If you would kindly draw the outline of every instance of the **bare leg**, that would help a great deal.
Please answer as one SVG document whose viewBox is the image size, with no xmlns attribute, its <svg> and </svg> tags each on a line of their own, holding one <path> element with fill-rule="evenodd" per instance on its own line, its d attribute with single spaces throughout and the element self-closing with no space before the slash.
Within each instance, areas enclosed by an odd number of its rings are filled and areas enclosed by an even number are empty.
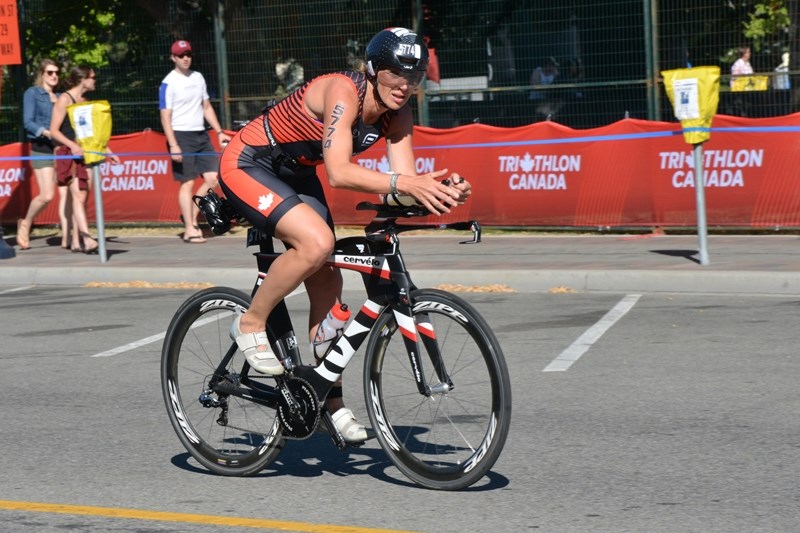
<svg viewBox="0 0 800 533">
<path fill-rule="evenodd" d="M 341 301 L 342 279 L 340 271 L 326 266 L 324 266 L 306 280 L 306 287 L 311 305 L 309 317 L 309 338 L 312 339 L 320 323 L 331 307 Z M 368 438 L 365 427 L 358 422 L 351 410 L 345 407 L 342 392 L 342 378 L 340 377 L 334 385 L 326 399 L 326 408 L 331 415 L 335 425 L 346 441 L 351 443 L 362 442 Z"/>
<path fill-rule="evenodd" d="M 331 267 L 324 266 L 305 281 L 305 286 L 310 302 L 309 325 L 309 342 L 313 339 L 320 324 L 333 305 L 340 302 L 343 283 L 340 271 Z M 326 405 L 329 412 L 334 413 L 344 406 L 343 398 L 339 397 L 327 398 Z M 342 387 L 342 378 L 338 379 L 334 386 Z"/>
<path fill-rule="evenodd" d="M 70 194 L 72 198 L 71 204 L 72 208 L 73 229 L 72 236 L 72 247 L 73 251 L 77 250 L 92 251 L 98 248 L 98 242 L 90 236 L 85 207 L 88 191 L 81 191 L 79 187 L 79 180 L 76 178 L 69 183 Z M 81 238 L 83 238 L 83 246 L 81 246 Z"/>
<path fill-rule="evenodd" d="M 250 308 L 238 319 L 241 333 L 264 332 L 267 318 L 279 301 L 284 298 L 305 280 L 311 305 L 309 320 L 310 329 L 316 330 L 320 322 L 332 305 L 339 300 L 342 286 L 341 274 L 323 265 L 333 251 L 334 235 L 323 219 L 308 205 L 300 204 L 285 214 L 277 224 L 275 236 L 287 244 L 289 248 L 271 264 L 266 280 L 255 293 Z M 362 442 L 368 437 L 365 428 L 355 420 L 352 412 L 343 406 L 343 398 L 332 397 L 326 403 L 338 430 L 348 442 Z M 268 346 L 258 346 L 259 351 L 267 350 Z"/>
<path fill-rule="evenodd" d="M 40 169 L 34 169 L 34 173 L 39 188 L 39 192 L 36 197 L 32 199 L 25 217 L 18 222 L 17 241 L 21 248 L 28 248 L 30 231 L 35 218 L 50 202 L 54 198 L 56 185 L 55 178 L 55 169 L 51 167 Z"/>
<path fill-rule="evenodd" d="M 218 187 L 218 174 L 215 172 L 207 172 L 202 175 L 203 180 L 194 194 L 198 196 L 204 197 L 209 190 Z M 199 209 L 196 204 L 192 201 L 192 220 L 195 225 L 199 214 Z"/>
<path fill-rule="evenodd" d="M 240 329 L 242 333 L 259 332 L 264 331 L 267 318 L 276 305 L 303 282 L 307 278 L 319 270 L 332 251 L 334 242 L 333 234 L 325 222 L 308 205 L 300 204 L 292 209 L 282 217 L 276 228 L 275 236 L 288 244 L 290 248 L 274 261 L 270 268 L 266 282 L 261 285 L 254 295 L 250 308 L 240 318 Z M 322 316 L 329 310 L 324 309 Z"/>
<path fill-rule="evenodd" d="M 59 215 L 61 231 L 61 247 L 65 249 L 69 248 L 72 211 L 69 188 L 63 185 L 58 185 L 59 199 Z"/>
<path fill-rule="evenodd" d="M 275 260 L 270 267 L 267 278 L 255 293 L 249 309 L 243 314 L 236 317 L 231 327 L 231 336 L 242 351 L 247 361 L 255 371 L 270 375 L 281 375 L 285 369 L 270 348 L 268 339 L 265 333 L 267 318 L 277 304 L 306 278 L 319 269 L 333 246 L 333 234 L 321 218 L 308 205 L 302 204 L 290 209 L 277 224 L 275 236 L 287 243 L 289 249 Z"/>
<path fill-rule="evenodd" d="M 183 236 L 184 240 L 194 237 L 202 237 L 202 233 L 195 227 L 196 223 L 197 209 L 192 200 L 194 189 L 194 180 L 190 180 L 183 182 L 180 186 L 178 196 L 178 201 L 181 214 L 184 224 L 184 231 Z M 205 242 L 201 239 L 196 239 L 196 242 Z"/>
</svg>

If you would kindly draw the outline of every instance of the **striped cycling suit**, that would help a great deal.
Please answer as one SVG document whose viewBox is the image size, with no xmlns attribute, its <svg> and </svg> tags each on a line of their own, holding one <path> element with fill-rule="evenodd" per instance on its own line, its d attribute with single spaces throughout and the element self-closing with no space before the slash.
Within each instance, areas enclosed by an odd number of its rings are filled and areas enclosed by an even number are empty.
<svg viewBox="0 0 800 533">
<path fill-rule="evenodd" d="M 263 114 L 248 123 L 230 142 L 224 151 L 220 163 L 220 182 L 224 193 L 242 215 L 256 227 L 271 234 L 277 222 L 289 209 L 302 202 L 309 204 L 333 227 L 323 190 L 314 168 L 323 163 L 322 146 L 323 122 L 307 114 L 304 105 L 304 97 L 308 88 L 319 80 L 332 76 L 344 77 L 350 81 L 358 95 L 359 105 L 358 119 L 351 125 L 353 136 L 353 155 L 363 152 L 385 135 L 394 112 L 384 113 L 376 125 L 365 124 L 361 116 L 366 92 L 371 86 L 363 73 L 344 71 L 324 75 L 313 79 Z M 275 144 L 270 141 L 268 131 Z"/>
</svg>

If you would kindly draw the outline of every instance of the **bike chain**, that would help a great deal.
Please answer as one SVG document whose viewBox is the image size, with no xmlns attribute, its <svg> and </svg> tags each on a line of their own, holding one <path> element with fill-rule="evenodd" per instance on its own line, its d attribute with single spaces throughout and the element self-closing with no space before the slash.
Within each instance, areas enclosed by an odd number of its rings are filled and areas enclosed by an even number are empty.
<svg viewBox="0 0 800 533">
<path fill-rule="evenodd" d="M 294 440 L 305 440 L 315 432 L 319 424 L 321 411 L 321 403 L 310 383 L 300 377 L 291 377 L 283 381 L 288 391 L 299 405 L 301 409 L 298 420 L 292 420 L 293 416 L 288 412 L 289 408 L 288 403 L 280 393 L 280 387 L 276 387 L 279 393 L 279 405 L 276 413 L 283 428 L 282 438 Z M 252 428 L 244 428 L 225 423 L 224 427 L 246 432 L 253 432 Z M 252 375 L 249 379 L 274 379 L 270 376 Z M 254 432 L 267 437 L 266 433 Z"/>
</svg>

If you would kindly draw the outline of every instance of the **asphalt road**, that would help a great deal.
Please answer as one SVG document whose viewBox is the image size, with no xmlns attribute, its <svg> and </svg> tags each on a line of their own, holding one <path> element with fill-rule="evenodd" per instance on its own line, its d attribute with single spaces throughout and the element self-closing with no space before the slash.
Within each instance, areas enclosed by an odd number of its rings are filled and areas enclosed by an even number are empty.
<svg viewBox="0 0 800 533">
<path fill-rule="evenodd" d="M 665 532 L 795 531 L 797 524 L 800 438 L 797 429 L 800 367 L 797 296 L 594 293 L 463 293 L 488 319 L 502 344 L 512 377 L 513 413 L 511 432 L 504 451 L 490 475 L 470 490 L 447 494 L 417 488 L 400 475 L 373 441 L 359 449 L 339 453 L 325 436 L 291 443 L 271 466 L 253 478 L 225 478 L 209 475 L 188 458 L 169 424 L 161 396 L 159 374 L 161 335 L 177 307 L 192 291 L 0 285 L 0 389 L 2 396 L 0 515 L 3 531 L 228 532 L 251 531 L 258 524 L 266 531 L 380 531 L 384 529 L 431 532 L 500 531 L 634 531 Z M 347 403 L 363 421 L 367 419 L 360 391 L 361 352 L 345 374 Z M 300 295 L 289 301 L 300 324 L 308 305 Z M 346 301 L 360 304 L 360 293 L 346 293 Z"/>
</svg>

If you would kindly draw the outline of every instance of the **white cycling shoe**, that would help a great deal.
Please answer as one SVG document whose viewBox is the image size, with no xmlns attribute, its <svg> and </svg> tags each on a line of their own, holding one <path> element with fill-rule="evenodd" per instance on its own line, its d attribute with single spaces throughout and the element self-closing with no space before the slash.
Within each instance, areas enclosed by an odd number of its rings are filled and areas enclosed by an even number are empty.
<svg viewBox="0 0 800 533">
<path fill-rule="evenodd" d="M 346 407 L 342 407 L 333 414 L 332 417 L 334 424 L 343 437 L 346 442 L 351 443 L 360 443 L 367 440 L 367 433 L 365 427 L 357 422 L 352 411 Z"/>
<path fill-rule="evenodd" d="M 254 333 L 242 333 L 239 326 L 241 315 L 238 315 L 233 322 L 230 329 L 230 336 L 237 344 L 239 348 L 243 353 L 250 366 L 257 372 L 264 374 L 273 376 L 282 375 L 285 369 L 275 354 L 271 351 L 269 341 L 265 331 Z M 259 350 L 259 347 L 265 347 L 265 350 Z"/>
</svg>

